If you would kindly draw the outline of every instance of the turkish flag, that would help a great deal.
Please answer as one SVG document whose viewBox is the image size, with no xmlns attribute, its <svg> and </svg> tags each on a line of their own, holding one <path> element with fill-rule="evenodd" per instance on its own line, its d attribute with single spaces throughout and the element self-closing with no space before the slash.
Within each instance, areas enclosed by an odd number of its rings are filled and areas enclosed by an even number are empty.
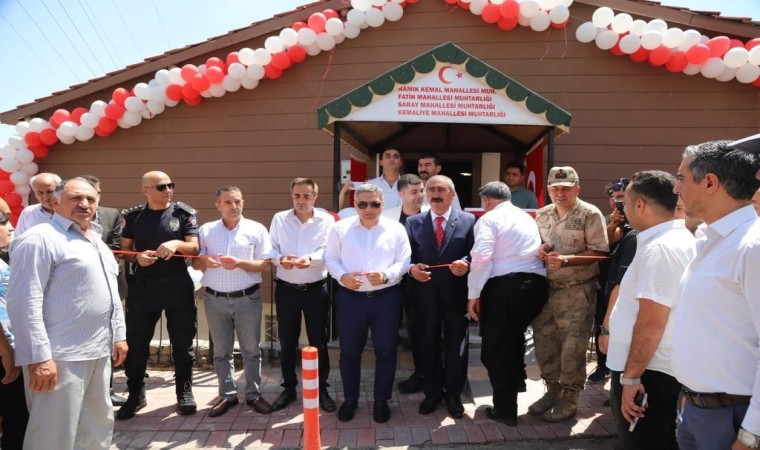
<svg viewBox="0 0 760 450">
<path fill-rule="evenodd" d="M 526 168 L 526 188 L 534 192 L 538 200 L 540 207 L 546 204 L 544 197 L 545 186 L 544 171 L 544 145 L 545 139 L 543 139 L 527 152 L 525 164 Z"/>
</svg>

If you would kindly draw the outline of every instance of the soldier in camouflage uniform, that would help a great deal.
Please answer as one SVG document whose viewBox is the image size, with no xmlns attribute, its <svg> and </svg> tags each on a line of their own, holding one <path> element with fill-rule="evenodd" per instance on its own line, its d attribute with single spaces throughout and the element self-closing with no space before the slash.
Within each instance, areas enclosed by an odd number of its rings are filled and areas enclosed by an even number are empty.
<svg viewBox="0 0 760 450">
<path fill-rule="evenodd" d="M 555 167 L 550 170 L 548 178 L 548 191 L 553 203 L 537 211 L 536 219 L 543 242 L 539 250 L 539 257 L 545 261 L 550 288 L 548 301 L 542 311 L 532 323 L 536 349 L 536 356 L 543 378 L 547 385 L 547 393 L 528 408 L 531 415 L 542 415 L 545 421 L 559 422 L 575 416 L 578 398 L 586 380 L 585 355 L 592 329 L 598 283 L 596 278 L 599 271 L 597 259 L 582 256 L 605 256 L 608 251 L 608 242 L 603 215 L 597 207 L 578 199 L 580 188 L 577 172 L 571 167 Z"/>
</svg>

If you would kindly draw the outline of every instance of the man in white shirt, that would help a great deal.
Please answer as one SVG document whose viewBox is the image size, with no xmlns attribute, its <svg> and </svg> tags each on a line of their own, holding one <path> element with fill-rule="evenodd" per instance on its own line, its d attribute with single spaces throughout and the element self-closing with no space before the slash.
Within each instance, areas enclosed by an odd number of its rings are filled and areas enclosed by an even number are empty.
<svg viewBox="0 0 760 450">
<path fill-rule="evenodd" d="M 397 183 L 400 177 L 403 166 L 403 157 L 398 149 L 390 148 L 383 151 L 380 156 L 380 160 L 379 164 L 382 169 L 381 175 L 366 182 L 372 184 L 380 188 L 383 194 L 385 208 L 392 208 L 401 204 L 401 200 L 398 195 L 398 190 Z M 339 211 L 348 206 L 348 200 L 350 191 L 354 190 L 354 183 L 349 180 L 341 189 L 339 196 Z"/>
<path fill-rule="evenodd" d="M 298 381 L 296 374 L 297 347 L 301 331 L 302 315 L 305 324 L 309 345 L 318 349 L 319 375 L 319 404 L 323 411 L 335 412 L 335 404 L 327 390 L 330 365 L 327 347 L 329 332 L 328 328 L 329 302 L 326 279 L 327 271 L 324 265 L 324 253 L 327 237 L 335 222 L 331 214 L 313 208 L 318 195 L 318 187 L 315 181 L 309 178 L 295 178 L 291 183 L 290 193 L 294 208 L 274 214 L 270 228 L 270 237 L 272 244 L 272 262 L 277 268 L 275 299 L 281 354 L 280 359 L 284 390 L 272 405 L 273 412 L 283 409 L 295 400 Z"/>
<path fill-rule="evenodd" d="M 60 184 L 62 180 L 58 175 L 51 173 L 40 173 L 30 178 L 30 185 L 34 195 L 39 203 L 25 208 L 21 212 L 14 231 L 14 237 L 19 237 L 34 225 L 49 222 L 55 212 L 52 203 L 52 199 L 56 186 Z"/>
<path fill-rule="evenodd" d="M 475 241 L 472 251 L 472 264 L 468 280 L 468 310 L 472 319 L 480 321 L 482 341 L 481 359 L 487 369 L 493 392 L 493 405 L 486 408 L 486 414 L 490 419 L 512 426 L 517 426 L 517 394 L 526 390 L 526 376 L 524 360 L 525 348 L 525 330 L 542 309 L 548 297 L 548 283 L 546 277 L 546 269 L 538 256 L 541 239 L 536 221 L 528 214 L 510 203 L 511 194 L 507 184 L 500 182 L 490 182 L 480 189 L 481 201 L 486 212 L 474 226 Z"/>
<path fill-rule="evenodd" d="M 240 189 L 231 185 L 217 189 L 215 205 L 221 215 L 221 219 L 203 224 L 198 231 L 200 258 L 193 258 L 193 267 L 204 272 L 200 283 L 205 286 L 204 303 L 209 330 L 214 343 L 214 353 L 213 358 L 219 386 L 219 398 L 212 406 L 208 416 L 213 417 L 220 416 L 239 403 L 235 379 L 233 353 L 234 334 L 237 334 L 246 379 L 245 388 L 245 403 L 261 414 L 270 414 L 271 406 L 261 395 L 261 357 L 260 348 L 262 308 L 261 293 L 262 272 L 269 272 L 272 268 L 269 260 L 272 249 L 267 230 L 262 224 L 243 217 L 244 199 Z"/>
<path fill-rule="evenodd" d="M 361 357 L 370 329 L 376 358 L 374 388 L 374 420 L 379 423 L 387 422 L 391 416 L 387 400 L 391 397 L 396 365 L 399 323 L 401 312 L 401 290 L 398 284 L 409 267 L 411 251 L 406 231 L 401 224 L 382 216 L 383 202 L 383 192 L 376 185 L 364 184 L 356 189 L 355 202 L 358 216 L 345 219 L 336 223 L 329 236 L 325 253 L 325 261 L 330 275 L 341 284 L 335 296 L 337 310 L 336 319 L 341 349 L 340 368 L 345 400 L 338 412 L 338 420 L 346 422 L 353 418 L 359 400 L 361 375 Z"/>
<path fill-rule="evenodd" d="M 651 170 L 635 173 L 625 191 L 625 215 L 631 227 L 638 232 L 636 254 L 621 282 L 618 297 L 611 314 L 609 324 L 609 345 L 607 365 L 613 372 L 611 381 L 610 404 L 618 426 L 618 441 L 624 449 L 652 448 L 677 449 L 675 434 L 676 406 L 681 386 L 673 375 L 671 363 L 673 322 L 669 315 L 677 300 L 678 284 L 688 264 L 695 255 L 695 240 L 682 221 L 673 219 L 678 196 L 673 193 L 676 178 L 667 172 Z M 649 401 L 642 407 L 646 412 L 645 416 L 634 406 L 634 397 L 640 393 L 649 395 Z M 633 432 L 629 432 L 629 426 L 638 417 L 638 422 Z"/>
<path fill-rule="evenodd" d="M 399 179 L 397 184 L 398 188 L 398 196 L 400 197 L 401 203 L 395 207 L 383 209 L 383 216 L 399 222 L 404 226 L 406 222 L 406 219 L 410 216 L 415 215 L 421 212 L 425 196 L 425 192 L 422 179 L 416 175 L 412 174 L 404 174 Z M 424 210 L 430 209 L 428 205 Z"/>
<path fill-rule="evenodd" d="M 680 195 L 688 212 L 704 220 L 697 232 L 697 254 L 688 267 L 680 286 L 680 297 L 674 312 L 675 317 L 672 364 L 676 378 L 683 384 L 685 403 L 677 429 L 677 440 L 681 449 L 739 449 L 760 447 L 760 309 L 757 299 L 760 292 L 760 222 L 751 203 L 751 198 L 760 185 L 755 177 L 760 167 L 759 148 L 755 145 L 752 153 L 731 149 L 729 141 L 714 141 L 686 147 L 678 172 L 674 192 Z"/>
</svg>

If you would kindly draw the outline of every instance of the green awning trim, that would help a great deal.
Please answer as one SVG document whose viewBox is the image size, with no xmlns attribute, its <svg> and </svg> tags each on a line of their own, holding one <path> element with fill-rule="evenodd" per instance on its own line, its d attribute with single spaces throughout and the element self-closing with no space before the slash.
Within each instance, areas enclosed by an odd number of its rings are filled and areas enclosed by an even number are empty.
<svg viewBox="0 0 760 450">
<path fill-rule="evenodd" d="M 376 96 L 384 96 L 392 92 L 400 85 L 404 85 L 414 80 L 417 76 L 429 73 L 435 69 L 437 64 L 444 63 L 461 66 L 472 78 L 483 78 L 486 84 L 497 91 L 502 91 L 511 100 L 518 103 L 523 102 L 529 111 L 538 115 L 543 114 L 550 123 L 555 126 L 570 127 L 571 114 L 496 69 L 466 52 L 455 44 L 448 42 L 437 47 L 379 76 L 373 80 L 342 96 L 318 108 L 318 128 L 325 128 L 334 120 L 343 118 L 350 114 L 353 108 L 362 108 L 372 103 Z"/>
</svg>

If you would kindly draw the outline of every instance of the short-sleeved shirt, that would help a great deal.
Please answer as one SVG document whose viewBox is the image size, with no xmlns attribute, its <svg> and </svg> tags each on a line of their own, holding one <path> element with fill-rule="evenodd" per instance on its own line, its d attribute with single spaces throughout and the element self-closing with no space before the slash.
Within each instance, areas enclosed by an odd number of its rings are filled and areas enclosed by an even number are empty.
<svg viewBox="0 0 760 450">
<path fill-rule="evenodd" d="M 122 232 L 122 238 L 134 240 L 134 250 L 140 252 L 148 250 L 156 250 L 162 243 L 172 240 L 179 240 L 184 241 L 186 236 L 198 236 L 197 222 L 193 208 L 181 203 L 174 203 L 164 210 L 151 210 L 145 205 L 124 210 L 124 226 Z M 179 275 L 187 271 L 187 266 L 183 258 L 173 257 L 168 260 L 158 259 L 156 263 L 145 267 L 136 265 L 135 274 L 139 276 L 150 277 L 163 277 Z"/>
<path fill-rule="evenodd" d="M 533 192 L 521 186 L 516 189 L 511 191 L 511 203 L 515 206 L 519 208 L 526 209 L 535 209 L 539 208 L 538 200 Z"/>
<path fill-rule="evenodd" d="M 592 204 L 577 199 L 575 205 L 568 211 L 564 217 L 560 218 L 556 210 L 556 205 L 552 204 L 539 209 L 536 214 L 536 220 L 543 243 L 548 243 L 552 246 L 551 251 L 557 252 L 561 255 L 571 255 L 587 251 L 593 251 L 608 252 L 609 250 L 604 218 L 600 210 Z M 599 274 L 598 263 L 588 265 L 573 265 L 548 272 L 548 279 L 552 287 L 559 287 L 581 283 L 589 281 Z"/>
</svg>

